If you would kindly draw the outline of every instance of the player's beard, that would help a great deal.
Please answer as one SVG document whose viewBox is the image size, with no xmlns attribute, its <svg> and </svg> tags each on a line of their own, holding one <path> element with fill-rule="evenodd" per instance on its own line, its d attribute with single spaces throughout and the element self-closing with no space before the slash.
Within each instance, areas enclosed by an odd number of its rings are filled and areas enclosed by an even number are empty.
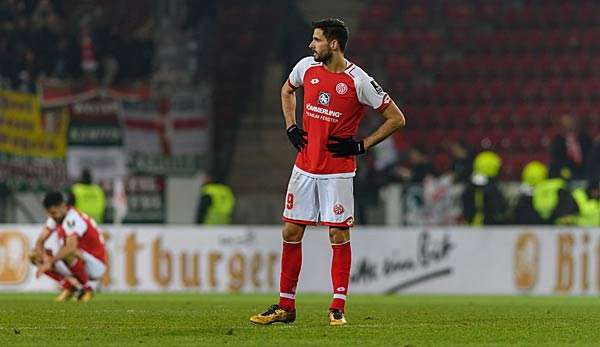
<svg viewBox="0 0 600 347">
<path fill-rule="evenodd" d="M 313 51 L 315 55 L 315 58 L 314 58 L 316 62 L 321 62 L 325 64 L 328 64 L 331 60 L 333 54 L 332 50 L 327 50 L 329 51 L 324 52 L 321 54 L 315 51 Z"/>
</svg>

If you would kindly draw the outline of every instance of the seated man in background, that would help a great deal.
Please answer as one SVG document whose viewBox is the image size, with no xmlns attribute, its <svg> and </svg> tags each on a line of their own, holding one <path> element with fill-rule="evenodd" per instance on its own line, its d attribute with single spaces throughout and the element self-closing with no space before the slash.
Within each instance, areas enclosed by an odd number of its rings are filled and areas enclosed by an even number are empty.
<svg viewBox="0 0 600 347">
<path fill-rule="evenodd" d="M 38 277 L 45 274 L 60 284 L 63 290 L 55 300 L 60 302 L 68 300 L 76 294 L 79 301 L 88 302 L 93 298 L 93 288 L 88 281 L 100 279 L 106 269 L 106 256 L 104 244 L 95 221 L 71 206 L 66 204 L 60 192 L 50 192 L 44 197 L 43 204 L 49 216 L 30 256 L 32 263 L 38 267 L 36 275 Z M 44 249 L 44 244 L 53 232 L 57 233 L 60 249 L 54 254 L 48 249 Z"/>
</svg>

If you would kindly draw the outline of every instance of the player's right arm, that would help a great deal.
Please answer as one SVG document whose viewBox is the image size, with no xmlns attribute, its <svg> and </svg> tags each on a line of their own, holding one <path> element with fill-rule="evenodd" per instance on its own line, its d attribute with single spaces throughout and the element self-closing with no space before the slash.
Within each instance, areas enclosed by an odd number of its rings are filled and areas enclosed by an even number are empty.
<svg viewBox="0 0 600 347">
<path fill-rule="evenodd" d="M 286 130 L 289 139 L 293 146 L 300 152 L 308 143 L 306 137 L 307 133 L 296 125 L 296 118 L 295 114 L 296 110 L 296 99 L 295 90 L 299 88 L 303 85 L 304 74 L 310 65 L 314 61 L 310 56 L 299 61 L 294 67 L 287 80 L 282 87 L 281 92 L 282 109 L 285 122 Z"/>
<path fill-rule="evenodd" d="M 298 88 L 293 88 L 287 80 L 283 85 L 281 89 L 281 100 L 284 119 L 285 121 L 286 129 L 289 129 L 291 126 L 296 124 L 295 114 L 296 108 L 296 97 L 295 90 Z"/>
<path fill-rule="evenodd" d="M 44 226 L 41 232 L 36 241 L 34 251 L 35 258 L 40 261 L 42 260 L 44 252 L 44 245 L 46 241 L 50 236 L 52 234 L 52 230 L 50 229 L 46 226 Z"/>
</svg>

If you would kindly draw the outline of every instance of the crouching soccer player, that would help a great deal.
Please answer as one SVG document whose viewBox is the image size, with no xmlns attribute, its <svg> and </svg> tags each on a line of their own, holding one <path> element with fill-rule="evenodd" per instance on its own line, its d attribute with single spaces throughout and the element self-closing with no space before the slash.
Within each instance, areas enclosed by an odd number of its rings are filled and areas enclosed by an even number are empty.
<svg viewBox="0 0 600 347">
<path fill-rule="evenodd" d="M 66 204 L 60 192 L 50 192 L 44 197 L 43 204 L 49 216 L 36 242 L 35 248 L 30 252 L 30 258 L 33 264 L 37 266 L 36 278 L 44 274 L 56 281 L 62 288 L 62 292 L 54 300 L 61 302 L 69 300 L 75 295 L 79 301 L 88 302 L 93 298 L 93 289 L 90 282 L 101 278 L 106 269 L 106 256 L 104 244 L 95 221 L 83 213 L 71 206 Z M 60 248 L 54 255 L 51 250 L 44 248 L 45 241 L 56 231 Z"/>
</svg>

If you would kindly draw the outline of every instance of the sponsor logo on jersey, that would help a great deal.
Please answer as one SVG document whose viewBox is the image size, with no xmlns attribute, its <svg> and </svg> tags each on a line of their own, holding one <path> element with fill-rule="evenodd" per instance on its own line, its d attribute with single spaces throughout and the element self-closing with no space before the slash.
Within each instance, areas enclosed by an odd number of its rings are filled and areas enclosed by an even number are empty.
<svg viewBox="0 0 600 347">
<path fill-rule="evenodd" d="M 348 90 L 348 86 L 345 83 L 341 82 L 336 85 L 336 92 L 341 95 L 342 95 L 346 94 Z"/>
<path fill-rule="evenodd" d="M 336 111 L 331 110 L 316 106 L 313 105 L 309 103 L 306 105 L 306 109 L 309 111 L 315 112 L 324 115 L 328 116 L 332 116 L 338 118 L 342 115 L 342 112 Z"/>
<path fill-rule="evenodd" d="M 344 205 L 342 205 L 338 203 L 333 206 L 333 211 L 335 215 L 339 215 L 343 214 L 345 210 L 343 206 Z"/>
<path fill-rule="evenodd" d="M 372 81 L 370 83 L 378 94 L 383 94 L 383 90 L 381 86 L 374 80 L 370 80 Z"/>
<path fill-rule="evenodd" d="M 3 232 L 0 232 L 0 284 L 18 284 L 23 282 L 26 278 L 29 270 L 28 251 L 28 247 L 29 243 L 27 238 L 20 231 L 7 231 Z"/>
<path fill-rule="evenodd" d="M 320 92 L 319 95 L 318 99 L 318 103 L 325 106 L 329 106 L 331 98 L 331 94 L 326 92 Z"/>
<path fill-rule="evenodd" d="M 320 82 L 318 78 L 314 78 L 310 80 L 310 83 L 314 85 L 319 83 Z"/>
</svg>

